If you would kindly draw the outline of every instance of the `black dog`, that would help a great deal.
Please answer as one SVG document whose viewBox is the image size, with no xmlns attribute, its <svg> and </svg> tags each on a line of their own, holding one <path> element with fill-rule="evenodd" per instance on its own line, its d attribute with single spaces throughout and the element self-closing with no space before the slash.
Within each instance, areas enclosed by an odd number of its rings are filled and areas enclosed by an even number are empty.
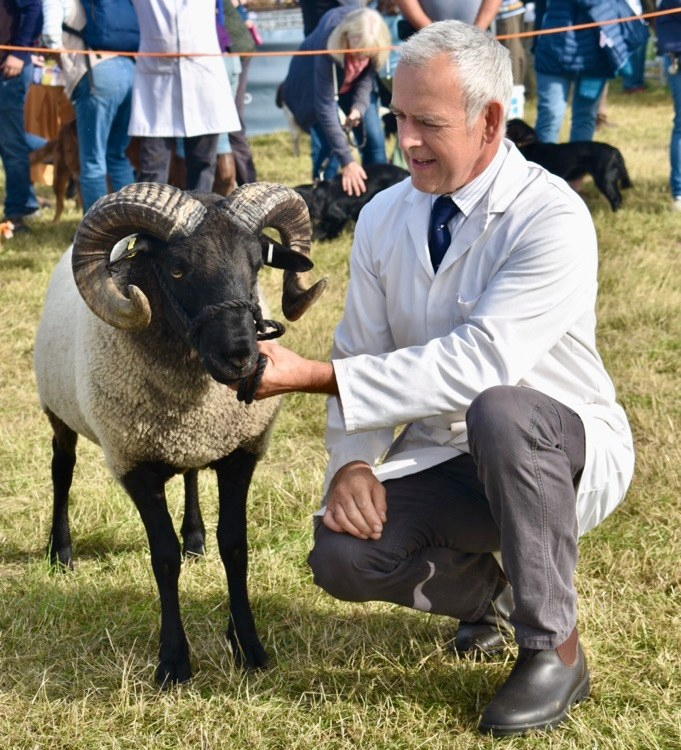
<svg viewBox="0 0 681 750">
<path fill-rule="evenodd" d="M 596 186 L 607 199 L 613 211 L 617 210 L 622 202 L 620 189 L 632 187 L 623 156 L 617 148 L 602 142 L 585 141 L 557 144 L 537 142 L 534 129 L 519 119 L 510 119 L 507 124 L 507 137 L 512 140 L 528 161 L 532 161 L 568 181 L 579 179 L 587 174 L 591 175 Z"/>
<path fill-rule="evenodd" d="M 333 239 L 339 235 L 348 221 L 356 221 L 362 207 L 378 192 L 399 182 L 409 176 L 408 171 L 391 164 L 372 164 L 364 168 L 367 175 L 366 192 L 359 196 L 349 196 L 342 188 L 340 175 L 329 181 L 323 181 L 313 185 L 301 185 L 294 188 L 304 199 L 309 209 L 314 229 L 313 236 L 315 240 Z"/>
</svg>

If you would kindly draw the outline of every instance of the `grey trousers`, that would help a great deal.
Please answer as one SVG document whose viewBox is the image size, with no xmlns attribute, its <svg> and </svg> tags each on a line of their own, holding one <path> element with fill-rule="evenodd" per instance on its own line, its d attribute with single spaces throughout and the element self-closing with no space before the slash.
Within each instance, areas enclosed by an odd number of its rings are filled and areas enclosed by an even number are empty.
<svg viewBox="0 0 681 750">
<path fill-rule="evenodd" d="M 518 644 L 526 648 L 554 648 L 566 640 L 576 623 L 576 594 L 573 581 L 577 560 L 577 532 L 575 490 L 584 465 L 585 445 L 584 426 L 576 413 L 552 398 L 529 388 L 498 386 L 484 391 L 473 402 L 466 413 L 470 452 L 419 473 L 386 481 L 388 517 L 380 540 L 362 540 L 348 534 L 333 532 L 319 522 L 316 528 L 314 546 L 308 558 L 316 584 L 336 598 L 349 601 L 386 601 L 471 622 L 480 618 L 506 576 L 513 589 L 515 608 L 511 618 Z M 492 552 L 502 551 L 503 574 Z"/>
<path fill-rule="evenodd" d="M 185 189 L 206 192 L 211 192 L 215 177 L 217 153 L 218 134 L 207 134 L 184 138 L 186 172 Z M 171 159 L 176 139 L 168 137 L 140 137 L 140 144 L 138 182 L 168 182 Z"/>
<path fill-rule="evenodd" d="M 257 181 L 256 170 L 249 142 L 246 136 L 244 121 L 244 107 L 249 67 L 252 57 L 241 56 L 240 60 L 242 68 L 234 98 L 241 125 L 241 130 L 228 133 L 229 141 L 235 161 L 237 176 L 237 184 L 241 185 Z"/>
</svg>

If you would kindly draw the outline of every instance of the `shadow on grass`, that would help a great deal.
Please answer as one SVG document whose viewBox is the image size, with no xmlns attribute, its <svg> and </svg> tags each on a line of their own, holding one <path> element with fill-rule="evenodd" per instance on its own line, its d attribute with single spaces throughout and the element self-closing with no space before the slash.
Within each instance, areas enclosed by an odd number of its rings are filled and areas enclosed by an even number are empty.
<svg viewBox="0 0 681 750">
<path fill-rule="evenodd" d="M 473 728 L 484 705 L 508 671 L 510 659 L 485 663 L 459 659 L 446 650 L 456 622 L 398 608 L 343 605 L 314 593 L 306 599 L 304 590 L 299 598 L 271 595 L 252 597 L 256 623 L 271 660 L 269 669 L 246 674 L 234 666 L 225 635 L 227 620 L 226 594 L 181 594 L 184 624 L 191 647 L 194 676 L 190 689 L 202 697 L 241 694 L 246 679 L 249 693 L 260 694 L 265 699 L 316 710 L 322 706 L 352 703 L 365 707 L 389 701 L 417 703 L 420 711 L 445 710 L 453 721 Z M 146 580 L 119 585 L 78 579 L 78 575 L 47 577 L 36 570 L 15 581 L 9 596 L 0 596 L 0 632 L 4 633 L 0 662 L 0 690 L 30 701 L 40 692 L 47 701 L 81 701 L 96 692 L 99 701 L 117 701 L 126 679 L 150 697 L 157 692 L 153 682 L 159 625 L 157 594 L 150 571 Z"/>
<path fill-rule="evenodd" d="M 73 561 L 76 569 L 79 561 L 105 560 L 123 555 L 149 549 L 145 533 L 140 519 L 139 524 L 139 539 L 112 538 L 110 528 L 100 532 L 80 532 L 72 527 L 73 541 Z M 9 564 L 24 563 L 39 564 L 43 562 L 47 568 L 47 549 L 48 539 L 37 539 L 33 537 L 24 545 L 14 544 L 5 542 L 0 549 L 0 564 Z"/>
</svg>

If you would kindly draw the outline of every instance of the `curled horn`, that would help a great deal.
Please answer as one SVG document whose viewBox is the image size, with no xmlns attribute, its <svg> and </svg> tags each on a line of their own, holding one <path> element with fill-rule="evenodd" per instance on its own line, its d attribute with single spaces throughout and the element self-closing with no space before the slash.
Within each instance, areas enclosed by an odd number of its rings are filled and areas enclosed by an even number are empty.
<svg viewBox="0 0 681 750">
<path fill-rule="evenodd" d="M 177 188 L 157 183 L 139 183 L 124 187 L 120 191 L 102 197 L 87 211 L 75 235 L 72 256 L 72 266 L 76 284 L 81 295 L 90 309 L 105 322 L 115 327 L 125 329 L 139 329 L 147 326 L 151 318 L 151 310 L 146 296 L 137 286 L 129 285 L 127 298 L 116 286 L 107 267 L 113 246 L 127 235 L 143 232 L 167 242 L 175 238 L 190 235 L 202 220 L 206 212 L 205 207 L 198 201 Z"/>
<path fill-rule="evenodd" d="M 310 258 L 311 230 L 308 208 L 300 195 L 290 188 L 278 184 L 261 182 L 244 184 L 231 194 L 226 209 L 231 219 L 248 231 L 259 235 L 264 227 L 272 227 L 280 232 L 283 244 Z M 282 311 L 287 319 L 293 321 L 301 317 L 318 298 L 326 287 L 326 279 L 322 279 L 307 289 L 303 281 L 304 273 L 285 271 L 282 298 Z"/>
</svg>

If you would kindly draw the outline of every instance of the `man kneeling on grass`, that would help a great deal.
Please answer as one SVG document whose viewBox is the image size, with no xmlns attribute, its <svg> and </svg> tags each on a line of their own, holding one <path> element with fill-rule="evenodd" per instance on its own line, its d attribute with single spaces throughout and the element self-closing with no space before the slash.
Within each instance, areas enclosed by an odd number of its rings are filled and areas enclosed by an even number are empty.
<svg viewBox="0 0 681 750">
<path fill-rule="evenodd" d="M 453 20 L 426 26 L 404 44 L 394 78 L 392 108 L 412 179 L 379 193 L 364 209 L 357 224 L 351 259 L 351 275 L 344 316 L 335 333 L 332 362 L 306 361 L 283 347 L 261 344 L 269 360 L 258 393 L 259 398 L 294 391 L 329 393 L 327 443 L 330 455 L 325 501 L 309 560 L 317 584 L 337 598 L 352 601 L 386 601 L 459 619 L 454 648 L 460 653 L 490 653 L 503 649 L 505 634 L 514 632 L 519 654 L 509 677 L 484 710 L 479 728 L 500 737 L 558 725 L 589 691 L 589 674 L 576 629 L 575 575 L 578 536 L 599 523 L 621 502 L 633 473 L 634 456 L 629 425 L 595 347 L 595 307 L 597 287 L 597 242 L 590 214 L 581 199 L 559 178 L 526 161 L 503 133 L 513 86 L 509 54 L 491 35 Z M 393 442 L 394 427 L 407 426 Z"/>
</svg>

